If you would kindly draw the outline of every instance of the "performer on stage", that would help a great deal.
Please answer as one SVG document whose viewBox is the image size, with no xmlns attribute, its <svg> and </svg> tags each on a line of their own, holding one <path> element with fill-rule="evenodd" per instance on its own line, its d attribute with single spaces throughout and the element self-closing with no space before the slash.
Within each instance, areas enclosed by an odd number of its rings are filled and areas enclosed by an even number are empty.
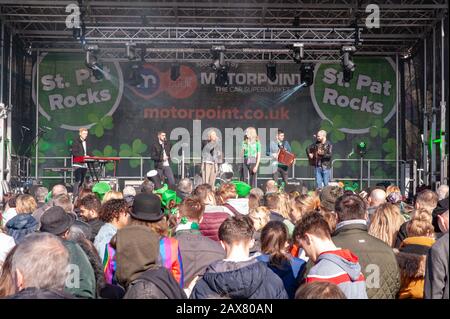
<svg viewBox="0 0 450 319">
<path fill-rule="evenodd" d="M 160 130 L 157 135 L 158 140 L 152 145 L 150 153 L 152 158 L 154 162 L 155 168 L 158 172 L 161 178 L 166 177 L 169 188 L 175 190 L 175 181 L 174 176 L 172 170 L 170 166 L 170 153 L 171 147 L 170 143 L 166 140 L 166 133 Z"/>
<path fill-rule="evenodd" d="M 278 162 L 278 157 L 280 149 L 284 149 L 289 152 L 291 152 L 291 147 L 288 141 L 285 140 L 285 134 L 283 130 L 279 129 L 275 140 L 270 142 L 270 151 L 273 162 L 272 163 L 273 175 L 273 179 L 278 185 L 278 181 L 280 174 L 282 178 L 285 185 L 289 184 L 288 183 L 288 166 Z"/>
<path fill-rule="evenodd" d="M 215 186 L 215 182 L 218 171 L 218 166 L 222 161 L 221 146 L 218 139 L 217 134 L 214 130 L 211 130 L 208 135 L 208 139 L 202 149 L 202 173 L 203 183 L 206 183 L 210 185 L 214 188 Z"/>
<path fill-rule="evenodd" d="M 78 156 L 87 156 L 88 152 L 87 144 L 88 128 L 79 128 L 79 137 L 73 141 L 71 151 L 72 155 L 72 159 Z M 73 195 L 74 199 L 78 194 L 80 188 L 84 182 L 87 170 L 87 163 L 73 163 L 74 175 Z"/>
<path fill-rule="evenodd" d="M 315 176 L 317 188 L 322 189 L 323 187 L 328 185 L 330 177 L 331 162 L 332 152 L 332 145 L 328 142 L 326 138 L 327 134 L 325 130 L 320 130 L 317 134 L 316 138 L 316 142 L 310 145 L 306 150 L 306 151 L 310 164 L 315 167 Z"/>
<path fill-rule="evenodd" d="M 244 180 L 253 188 L 257 187 L 256 179 L 261 157 L 261 144 L 257 135 L 256 129 L 254 127 L 250 127 L 246 129 L 246 137 L 243 142 L 242 146 L 243 160 L 244 158 L 243 169 Z"/>
</svg>

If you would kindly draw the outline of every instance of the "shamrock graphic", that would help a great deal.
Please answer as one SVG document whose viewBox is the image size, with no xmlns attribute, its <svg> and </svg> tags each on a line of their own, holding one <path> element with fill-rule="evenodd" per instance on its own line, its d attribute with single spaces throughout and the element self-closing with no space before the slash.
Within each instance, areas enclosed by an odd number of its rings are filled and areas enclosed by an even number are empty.
<svg viewBox="0 0 450 319">
<path fill-rule="evenodd" d="M 101 137 L 104 135 L 104 131 L 105 129 L 109 130 L 113 128 L 113 121 L 111 116 L 106 116 L 102 118 L 100 118 L 95 114 L 92 113 L 88 115 L 88 121 L 92 123 L 96 123 L 96 124 L 93 128 L 95 137 Z"/>
<path fill-rule="evenodd" d="M 142 139 L 135 139 L 132 144 L 131 146 L 127 144 L 121 144 L 120 147 L 119 156 L 122 157 L 141 157 L 143 152 L 144 153 L 147 149 L 147 145 L 143 144 L 141 140 Z M 140 164 L 140 160 L 138 159 L 133 159 L 129 161 L 129 163 L 130 167 L 135 168 L 139 166 Z"/>
<path fill-rule="evenodd" d="M 294 139 L 291 143 L 291 147 L 292 151 L 296 156 L 297 159 L 302 158 L 306 156 L 305 152 L 307 147 L 313 143 L 311 140 L 307 140 L 302 143 Z M 307 160 L 297 160 L 296 162 L 296 166 L 303 167 L 307 166 L 309 165 Z"/>
<path fill-rule="evenodd" d="M 344 121 L 341 115 L 335 115 L 337 116 L 333 117 L 331 121 L 329 120 L 323 120 L 321 123 L 320 129 L 326 131 L 328 136 L 331 141 L 335 143 L 341 141 L 345 139 L 345 135 L 342 131 L 338 130 L 344 126 Z"/>
<path fill-rule="evenodd" d="M 370 128 L 370 136 L 373 138 L 379 136 L 382 138 L 388 137 L 387 136 L 389 132 L 389 129 L 384 127 L 384 121 L 381 119 L 376 119 L 378 120 L 374 121 L 374 125 Z"/>
<path fill-rule="evenodd" d="M 115 149 L 110 145 L 108 145 L 104 147 L 103 152 L 99 150 L 93 150 L 93 154 L 94 156 L 109 157 L 116 157 L 118 153 L 116 149 Z M 107 163 L 105 167 L 107 171 L 113 171 L 114 169 L 114 163 Z"/>
<path fill-rule="evenodd" d="M 385 159 L 390 160 L 395 160 L 396 158 L 396 140 L 392 138 L 390 138 L 382 145 L 382 149 L 387 153 L 385 157 Z M 395 166 L 395 162 L 394 162 L 391 161 L 386 163 L 390 164 L 394 164 Z"/>
</svg>

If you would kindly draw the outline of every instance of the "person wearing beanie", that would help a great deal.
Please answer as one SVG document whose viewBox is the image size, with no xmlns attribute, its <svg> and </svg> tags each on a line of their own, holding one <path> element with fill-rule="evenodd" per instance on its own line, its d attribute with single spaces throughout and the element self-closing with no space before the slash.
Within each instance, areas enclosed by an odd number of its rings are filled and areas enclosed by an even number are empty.
<svg viewBox="0 0 450 319">
<path fill-rule="evenodd" d="M 148 227 L 143 225 L 130 225 L 117 232 L 116 238 L 116 242 L 117 272 L 116 270 L 117 281 L 127 290 L 124 299 L 186 299 L 186 295 L 180 287 L 170 271 L 158 264 L 159 258 L 159 246 L 160 240 L 158 235 Z"/>
<path fill-rule="evenodd" d="M 74 224 L 75 220 L 74 215 L 66 213 L 60 206 L 53 206 L 46 211 L 41 217 L 41 222 L 40 231 L 50 233 L 59 237 L 63 240 L 63 243 L 69 253 L 70 263 L 71 267 L 75 267 L 69 275 L 68 279 L 66 282 L 65 291 L 79 298 L 96 298 L 96 283 L 94 271 L 87 256 L 80 246 L 76 243 L 67 239 L 68 237 L 70 227 Z M 73 280 L 71 280 L 71 275 L 73 276 Z"/>
</svg>

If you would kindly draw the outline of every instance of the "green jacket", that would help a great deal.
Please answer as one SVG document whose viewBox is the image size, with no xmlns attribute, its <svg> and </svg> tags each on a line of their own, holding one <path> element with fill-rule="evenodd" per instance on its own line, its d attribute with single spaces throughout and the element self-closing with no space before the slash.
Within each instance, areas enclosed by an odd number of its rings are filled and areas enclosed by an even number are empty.
<svg viewBox="0 0 450 319">
<path fill-rule="evenodd" d="M 64 240 L 63 243 L 69 252 L 70 260 L 70 273 L 66 284 L 65 291 L 79 298 L 96 298 L 96 283 L 94 271 L 86 254 L 78 244 L 72 241 Z"/>
<path fill-rule="evenodd" d="M 334 233 L 332 239 L 336 246 L 344 249 L 348 249 L 358 256 L 362 271 L 366 279 L 366 286 L 369 299 L 395 299 L 400 287 L 400 276 L 398 264 L 393 250 L 389 245 L 367 233 L 367 227 L 363 220 L 351 220 L 338 224 Z"/>
</svg>

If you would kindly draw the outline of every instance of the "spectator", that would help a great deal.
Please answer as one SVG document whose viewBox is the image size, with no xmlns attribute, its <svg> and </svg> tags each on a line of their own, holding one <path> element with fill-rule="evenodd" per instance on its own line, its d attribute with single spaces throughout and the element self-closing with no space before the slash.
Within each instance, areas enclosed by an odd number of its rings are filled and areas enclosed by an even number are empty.
<svg viewBox="0 0 450 319">
<path fill-rule="evenodd" d="M 94 271 L 87 256 L 79 245 L 72 241 L 68 240 L 69 230 L 75 221 L 74 216 L 65 212 L 60 206 L 55 206 L 50 208 L 42 215 L 40 231 L 49 233 L 61 238 L 64 245 L 69 253 L 70 265 L 77 267 L 74 271 L 73 283 L 69 280 L 66 284 L 65 291 L 79 298 L 96 298 L 96 284 Z"/>
<path fill-rule="evenodd" d="M 330 282 L 322 281 L 313 282 L 301 285 L 298 289 L 295 295 L 295 299 L 347 299 L 347 298 L 340 288 L 335 284 Z"/>
<path fill-rule="evenodd" d="M 282 215 L 281 215 L 279 210 L 280 208 L 280 195 L 276 193 L 272 193 L 268 195 L 267 194 L 265 200 L 267 208 L 270 210 L 270 221 L 279 221 L 284 222 L 286 218 Z"/>
<path fill-rule="evenodd" d="M 286 291 L 280 278 L 262 263 L 253 258 L 249 258 L 249 250 L 253 243 L 253 235 L 254 229 L 251 219 L 247 216 L 237 216 L 231 217 L 224 221 L 220 227 L 219 232 L 220 241 L 226 252 L 226 259 L 214 263 L 209 266 L 203 276 L 199 278 L 190 296 L 193 299 L 217 298 L 246 299 L 288 299 Z"/>
<path fill-rule="evenodd" d="M 263 205 L 263 203 L 262 199 L 257 196 L 253 194 L 249 194 L 248 198 L 249 212 L 254 209 L 262 205 Z"/>
<path fill-rule="evenodd" d="M 294 237 L 300 247 L 304 249 L 306 254 L 314 264 L 307 274 L 305 283 L 309 283 L 317 281 L 327 281 L 338 285 L 347 298 L 352 299 L 367 299 L 366 285 L 364 277 L 361 271 L 361 266 L 358 261 L 358 257 L 350 250 L 337 248 L 331 239 L 330 230 L 326 221 L 319 212 L 314 212 L 304 216 L 295 227 Z"/>
<path fill-rule="evenodd" d="M 16 203 L 18 195 L 16 194 L 11 194 L 7 201 L 4 212 L 2 214 L 2 226 L 6 225 L 10 219 L 11 219 L 17 215 L 16 207 Z"/>
<path fill-rule="evenodd" d="M 438 200 L 440 201 L 441 200 L 449 197 L 449 186 L 444 184 L 443 184 L 439 186 L 436 192 L 438 196 Z"/>
<path fill-rule="evenodd" d="M 439 201 L 435 209 L 432 211 L 433 225 L 434 226 L 437 238 L 439 238 L 446 231 L 442 231 L 442 230 L 439 223 L 440 217 L 443 213 L 449 210 L 449 199 L 448 197 Z"/>
<path fill-rule="evenodd" d="M 335 212 L 335 203 L 338 198 L 343 195 L 344 191 L 342 187 L 336 186 L 327 186 L 322 189 L 319 197 L 320 201 L 320 212 L 330 226 L 331 234 L 335 231 L 337 220 L 337 216 Z M 312 211 L 314 209 L 308 208 Z"/>
<path fill-rule="evenodd" d="M 123 199 L 124 197 L 122 193 L 117 191 L 111 190 L 105 193 L 101 202 L 103 204 L 108 201 L 112 199 Z"/>
<path fill-rule="evenodd" d="M 69 195 L 67 194 L 62 194 L 55 197 L 54 196 L 53 202 L 53 206 L 58 206 L 63 208 L 66 213 L 74 214 L 75 216 L 74 210 L 73 212 L 74 207 L 71 200 Z"/>
<path fill-rule="evenodd" d="M 426 263 L 426 257 L 431 247 L 434 243 L 434 228 L 432 224 L 432 217 L 425 209 L 418 209 L 415 213 L 407 227 L 408 237 L 402 243 L 397 252 L 397 260 L 400 268 L 401 278 L 401 287 L 398 295 L 399 299 L 422 299 L 424 291 L 424 283 Z"/>
<path fill-rule="evenodd" d="M 238 182 L 234 182 L 222 184 L 219 189 L 218 194 L 218 203 L 223 206 L 225 210 L 229 215 L 233 216 L 241 214 L 242 215 L 246 215 L 249 213 L 248 198 L 242 198 L 249 194 L 250 189 L 250 185 L 240 181 Z"/>
<path fill-rule="evenodd" d="M 332 238 L 334 243 L 339 247 L 350 250 L 358 256 L 362 269 L 368 279 L 367 294 L 370 299 L 395 299 L 400 286 L 400 280 L 399 271 L 395 255 L 391 247 L 384 242 L 372 236 L 367 233 L 367 216 L 366 205 L 358 195 L 350 194 L 338 198 L 335 205 L 335 209 L 338 219 L 338 223 Z M 374 272 L 374 267 L 377 267 L 376 275 L 379 275 L 379 280 L 372 277 Z"/>
<path fill-rule="evenodd" d="M 179 181 L 176 193 L 177 193 L 178 198 L 179 197 L 183 200 L 191 195 L 193 191 L 193 185 L 190 179 L 188 178 L 184 178 Z"/>
<path fill-rule="evenodd" d="M 440 219 L 441 229 L 445 233 L 431 248 L 428 253 L 425 275 L 424 290 L 424 299 L 449 299 L 449 231 L 448 233 L 449 225 L 449 210 L 442 214 Z"/>
<path fill-rule="evenodd" d="M 291 212 L 291 207 L 289 197 L 285 192 L 279 194 L 279 198 L 277 211 L 284 219 L 283 223 L 285 224 L 288 229 L 289 238 L 290 236 L 291 238 L 295 225 L 291 222 L 290 218 Z"/>
<path fill-rule="evenodd" d="M 0 269 L 7 255 L 12 248 L 14 248 L 15 244 L 14 238 L 4 233 L 2 228 L 0 228 Z"/>
<path fill-rule="evenodd" d="M 302 260 L 292 256 L 287 252 L 288 242 L 288 233 L 286 225 L 278 221 L 271 221 L 264 226 L 261 233 L 261 249 L 262 255 L 258 256 L 257 259 L 265 264 L 276 274 L 281 278 L 287 293 L 290 299 L 294 299 L 295 293 L 303 278 L 306 263 Z"/>
<path fill-rule="evenodd" d="M 301 194 L 294 198 L 292 207 L 290 217 L 291 215 L 291 220 L 296 224 L 307 212 L 318 211 L 320 207 L 320 202 L 319 197 L 313 195 Z"/>
<path fill-rule="evenodd" d="M 385 203 L 386 203 L 386 192 L 380 188 L 376 188 L 371 191 L 371 192 L 368 198 L 368 206 L 369 206 L 367 210 L 369 215 L 369 219 L 371 216 L 379 206 Z"/>
<path fill-rule="evenodd" d="M 194 193 L 195 196 L 198 197 L 205 206 L 205 210 L 202 221 L 200 223 L 200 232 L 205 236 L 215 241 L 219 241 L 218 234 L 218 230 L 223 221 L 231 215 L 221 206 L 217 206 L 215 197 L 214 192 L 211 185 L 207 184 L 201 184 L 195 188 Z"/>
<path fill-rule="evenodd" d="M 438 203 L 438 197 L 436 193 L 429 189 L 425 189 L 418 193 L 415 202 L 414 206 L 415 210 L 421 209 L 425 209 L 432 216 L 433 211 L 436 207 Z M 395 248 L 399 248 L 404 239 L 408 237 L 407 233 L 407 229 L 409 222 L 408 220 L 407 222 L 403 223 L 397 235 L 395 244 Z"/>
<path fill-rule="evenodd" d="M 132 186 L 125 186 L 122 192 L 124 198 L 129 196 L 134 197 L 136 196 L 136 191 L 134 187 Z"/>
<path fill-rule="evenodd" d="M 278 187 L 276 182 L 274 181 L 276 180 L 268 180 L 266 183 L 265 187 L 266 189 L 265 195 L 271 194 L 274 193 L 278 193 Z"/>
<path fill-rule="evenodd" d="M 98 233 L 100 229 L 105 223 L 105 222 L 99 219 L 99 214 L 101 207 L 101 203 L 97 196 L 93 194 L 83 197 L 80 201 L 80 217 L 90 226 L 91 230 L 91 237 L 87 238 L 89 240 L 93 242 Z"/>
<path fill-rule="evenodd" d="M 128 224 L 129 218 L 128 206 L 125 200 L 121 199 L 114 199 L 109 201 L 102 205 L 99 215 L 100 219 L 105 223 L 100 229 L 96 237 L 95 236 L 94 244 L 101 259 L 103 260 L 105 253 L 106 246 L 114 235 L 116 234 L 117 230 L 123 228 Z"/>
<path fill-rule="evenodd" d="M 123 299 L 184 299 L 186 296 L 170 272 L 165 268 L 160 266 L 158 262 L 159 258 L 159 236 L 149 228 L 143 225 L 130 225 L 118 231 L 116 236 L 117 256 L 117 276 L 118 282 L 126 288 L 126 293 Z"/>
<path fill-rule="evenodd" d="M 225 258 L 225 252 L 219 243 L 208 238 L 202 235 L 199 230 L 199 224 L 203 217 L 204 209 L 204 205 L 199 199 L 186 197 L 179 207 L 179 214 L 181 221 L 177 227 L 175 236 L 179 243 L 180 250 L 183 263 L 184 277 L 184 286 L 188 287 L 194 279 L 196 277 L 203 274 L 209 264 Z"/>
<path fill-rule="evenodd" d="M 36 203 L 34 199 L 31 195 L 20 195 L 17 199 L 16 205 L 17 203 L 16 209 L 17 215 L 11 219 L 6 223 L 6 227 L 8 235 L 14 238 L 16 244 L 20 243 L 26 235 L 34 232 L 38 229 L 39 225 L 32 215 L 32 213 L 37 207 Z"/>
<path fill-rule="evenodd" d="M 153 182 L 147 179 L 145 179 L 141 185 L 141 193 L 153 194 L 153 193 L 155 186 Z"/>
<path fill-rule="evenodd" d="M 54 206 L 53 199 L 58 197 L 62 195 L 68 195 L 68 193 L 67 189 L 64 185 L 60 184 L 55 184 L 57 185 L 54 185 L 51 191 L 47 195 L 45 201 L 46 203 L 37 209 L 33 212 L 33 216 L 36 220 L 39 224 L 40 223 L 40 219 L 43 213 L 48 209 L 53 206 Z"/>
<path fill-rule="evenodd" d="M 37 208 L 39 208 L 45 205 L 45 199 L 48 194 L 48 189 L 45 187 L 41 186 L 37 188 L 35 193 L 35 197 L 37 204 Z"/>
<path fill-rule="evenodd" d="M 78 213 L 79 213 L 79 208 L 81 199 L 85 197 L 86 196 L 91 195 L 95 195 L 92 191 L 92 189 L 88 189 L 82 188 L 79 191 L 79 193 L 74 203 L 74 211 Z"/>
<path fill-rule="evenodd" d="M 4 261 L 0 266 L 0 298 L 2 298 L 15 294 L 17 290 L 15 284 L 14 275 L 12 271 L 12 258 L 17 246 L 14 246 L 6 255 Z"/>
<path fill-rule="evenodd" d="M 302 218 L 300 222 L 296 224 L 295 235 L 295 239 L 301 247 L 305 250 L 306 254 L 314 264 L 306 276 L 306 283 L 321 281 L 326 281 L 337 284 L 338 286 L 349 299 L 367 299 L 365 279 L 361 271 L 361 267 L 358 261 L 358 257 L 350 250 L 337 248 L 331 239 L 328 223 L 319 212 L 313 212 Z"/>
<path fill-rule="evenodd" d="M 264 191 L 262 189 L 258 188 L 252 188 L 250 191 L 250 195 L 253 195 L 257 197 L 258 199 L 258 200 L 262 201 L 264 197 Z"/>
<path fill-rule="evenodd" d="M 264 206 L 260 206 L 250 211 L 249 216 L 253 223 L 255 231 L 253 237 L 254 241 L 254 245 L 250 248 L 250 256 L 261 252 L 261 231 L 266 224 L 270 221 L 270 212 L 268 208 Z"/>
<path fill-rule="evenodd" d="M 387 244 L 393 248 L 396 240 L 397 234 L 402 224 L 404 223 L 404 219 L 400 213 L 400 209 L 395 205 L 390 203 L 386 203 L 379 206 L 372 215 L 372 219 L 368 231 L 369 235 L 373 236 L 383 241 Z"/>
<path fill-rule="evenodd" d="M 14 278 L 15 294 L 8 297 L 11 299 L 70 299 L 74 297 L 64 292 L 64 288 L 67 276 L 67 270 L 69 266 L 69 254 L 67 250 L 60 240 L 54 235 L 42 233 L 36 233 L 28 236 L 20 243 L 11 255 L 11 272 Z"/>
</svg>

